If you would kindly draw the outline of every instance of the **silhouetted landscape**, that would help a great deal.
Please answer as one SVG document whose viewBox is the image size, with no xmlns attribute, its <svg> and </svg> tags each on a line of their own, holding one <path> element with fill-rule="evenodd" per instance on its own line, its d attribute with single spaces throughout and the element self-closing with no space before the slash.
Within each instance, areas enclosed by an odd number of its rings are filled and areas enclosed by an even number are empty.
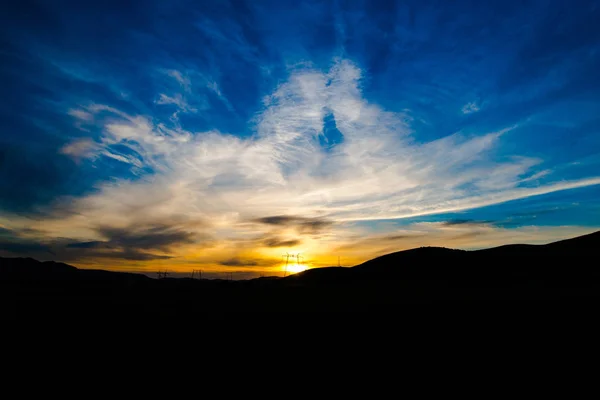
<svg viewBox="0 0 600 400">
<path fill-rule="evenodd" d="M 79 269 L 66 264 L 54 262 L 40 262 L 30 258 L 0 258 L 0 290 L 6 316 L 26 316 L 31 313 L 76 314 L 115 316 L 166 316 L 207 312 L 252 311 L 380 311 L 393 311 L 404 305 L 419 304 L 487 304 L 564 302 L 573 299 L 600 300 L 600 272 L 597 267 L 596 250 L 600 243 L 600 231 L 588 235 L 543 245 L 510 245 L 475 251 L 466 251 L 435 247 L 424 247 L 385 255 L 353 267 L 333 267 L 312 269 L 285 278 L 269 277 L 238 281 L 180 278 L 155 279 L 139 274 Z"/>
</svg>

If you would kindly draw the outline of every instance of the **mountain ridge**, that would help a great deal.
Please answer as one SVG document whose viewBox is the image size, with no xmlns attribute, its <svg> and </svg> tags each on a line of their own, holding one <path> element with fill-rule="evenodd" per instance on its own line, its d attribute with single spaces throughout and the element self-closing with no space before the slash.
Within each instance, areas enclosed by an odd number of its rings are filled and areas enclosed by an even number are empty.
<svg viewBox="0 0 600 400">
<path fill-rule="evenodd" d="M 592 233 L 545 244 L 508 244 L 490 248 L 475 250 L 464 250 L 433 246 L 425 246 L 386 254 L 366 261 L 360 264 L 350 267 L 329 267 L 315 268 L 291 275 L 284 279 L 294 280 L 313 279 L 312 275 L 329 280 L 336 278 L 346 281 L 347 275 L 355 274 L 356 278 L 367 277 L 377 273 L 398 273 L 389 266 L 395 264 L 401 264 L 407 268 L 401 272 L 407 273 L 421 262 L 426 268 L 428 263 L 441 261 L 445 264 L 453 262 L 481 262 L 481 257 L 525 257 L 540 256 L 544 258 L 565 256 L 569 253 L 579 252 L 575 255 L 581 256 L 600 247 L 600 231 Z M 139 279 L 150 278 L 143 274 L 97 269 L 81 269 L 62 262 L 50 261 L 39 261 L 29 257 L 0 257 L 0 277 L 8 276 L 50 278 L 71 277 L 88 275 L 89 278 L 125 278 L 140 277 Z M 259 278 L 249 280 L 259 280 Z"/>
<path fill-rule="evenodd" d="M 347 272 L 340 272 L 340 278 L 347 281 L 352 275 L 352 279 L 378 279 L 395 278 L 414 279 L 451 278 L 452 274 L 480 276 L 486 273 L 500 276 L 502 268 L 509 275 L 531 275 L 537 267 L 533 264 L 546 263 L 546 273 L 555 275 L 559 272 L 552 265 L 557 261 L 565 261 L 564 257 L 590 257 L 596 248 L 600 248 L 600 230 L 589 234 L 545 244 L 512 244 L 477 250 L 461 250 L 434 246 L 417 248 L 386 254 L 352 267 L 346 268 Z M 325 272 L 321 270 L 335 267 L 326 268 L 312 269 L 290 276 L 289 279 L 316 279 L 327 276 L 327 280 L 332 280 L 333 270 Z M 510 264 L 497 268 L 497 263 L 507 261 L 511 259 Z M 448 269 L 448 264 L 458 264 L 458 268 L 452 270 Z M 489 264 L 487 269 L 480 264 Z M 376 274 L 381 274 L 381 278 L 377 278 Z"/>
<path fill-rule="evenodd" d="M 573 301 L 600 302 L 600 270 L 589 260 L 596 256 L 600 238 L 600 231 L 591 235 L 543 245 L 512 245 L 474 251 L 469 251 L 432 247 L 423 247 L 384 255 L 353 267 L 317 268 L 283 278 L 260 278 L 249 280 L 152 279 L 145 275 L 111 271 L 78 269 L 63 263 L 41 262 L 25 258 L 0 258 L 0 301 L 8 306 L 9 315 L 18 316 L 66 314 L 72 317 L 105 315 L 111 321 L 117 314 L 129 319 L 135 316 L 161 317 L 175 315 L 187 318 L 193 314 L 208 312 L 267 311 L 346 311 L 367 310 L 397 312 L 400 306 L 419 304 L 463 304 L 480 305 L 537 302 Z"/>
</svg>

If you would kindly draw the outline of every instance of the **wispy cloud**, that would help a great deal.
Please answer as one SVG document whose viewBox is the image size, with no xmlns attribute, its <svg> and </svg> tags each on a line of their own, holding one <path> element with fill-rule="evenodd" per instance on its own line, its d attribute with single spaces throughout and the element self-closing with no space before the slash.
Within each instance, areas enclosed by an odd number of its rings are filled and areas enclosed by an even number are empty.
<svg viewBox="0 0 600 400">
<path fill-rule="evenodd" d="M 75 200 L 75 207 L 90 210 L 90 203 L 106 205 L 101 214 L 110 214 L 122 208 L 119 204 L 126 198 L 152 198 L 157 193 L 184 208 L 178 210 L 209 216 L 224 213 L 242 218 L 263 215 L 301 215 L 305 218 L 327 217 L 333 220 L 357 220 L 395 218 L 466 209 L 554 191 L 600 183 L 598 178 L 527 187 L 521 185 L 541 175 L 533 169 L 541 160 L 521 157 L 496 161 L 491 153 L 504 134 L 515 127 L 474 136 L 458 133 L 421 145 L 412 141 L 411 130 L 402 114 L 389 112 L 369 103 L 362 97 L 360 85 L 362 72 L 348 60 L 338 60 L 327 73 L 308 68 L 296 71 L 265 100 L 265 108 L 256 120 L 256 136 L 245 139 L 214 131 L 194 132 L 169 128 L 146 117 L 120 114 L 122 118 L 104 125 L 101 154 L 116 157 L 114 146 L 131 150 L 126 161 L 135 166 L 148 165 L 160 172 L 150 180 L 134 182 L 124 181 L 102 185 L 98 195 Z M 323 119 L 330 112 L 344 140 L 325 153 L 318 140 L 323 133 Z"/>
<path fill-rule="evenodd" d="M 78 140 L 74 141 L 67 144 L 60 149 L 60 153 L 70 156 L 76 159 L 83 158 L 88 156 L 93 153 L 96 149 L 97 145 L 93 140 L 88 138 Z"/>
<path fill-rule="evenodd" d="M 172 78 L 187 92 L 189 92 L 191 87 L 191 81 L 189 77 L 185 75 L 180 71 L 171 69 L 172 70 L 167 70 L 165 71 L 166 75 L 167 75 Z"/>
<path fill-rule="evenodd" d="M 198 132 L 187 130 L 146 115 L 134 115 L 107 106 L 93 105 L 70 115 L 84 122 L 96 121 L 102 131 L 97 141 L 78 140 L 62 148 L 64 154 L 96 160 L 106 157 L 120 161 L 135 171 L 150 169 L 153 174 L 138 174 L 137 179 L 118 179 L 98 184 L 94 193 L 84 196 L 59 199 L 54 207 L 61 210 L 60 219 L 50 211 L 44 225 L 47 235 L 80 239 L 70 248 L 93 249 L 99 254 L 111 246 L 117 247 L 123 256 L 135 259 L 195 254 L 193 247 L 209 230 L 215 253 L 206 253 L 215 265 L 235 265 L 234 261 L 223 261 L 222 252 L 262 252 L 260 260 L 275 260 L 281 246 L 307 251 L 321 246 L 330 247 L 349 241 L 355 221 L 401 218 L 464 210 L 557 191 L 600 184 L 600 177 L 538 184 L 538 180 L 551 172 L 536 170 L 543 160 L 529 157 L 496 157 L 494 151 L 507 133 L 515 129 L 515 124 L 497 131 L 476 134 L 459 132 L 425 143 L 415 141 L 410 118 L 402 112 L 387 111 L 363 98 L 361 69 L 349 60 L 337 59 L 327 71 L 305 66 L 298 67 L 263 101 L 264 107 L 251 122 L 254 135 L 244 138 L 213 130 Z M 172 70 L 166 73 L 181 86 L 183 95 L 159 95 L 158 104 L 172 104 L 183 110 L 193 110 L 185 99 L 192 83 L 185 74 Z M 388 232 L 380 242 L 389 246 L 391 242 L 420 243 L 413 234 L 423 232 L 417 226 L 412 233 Z M 447 223 L 436 227 L 451 244 L 450 229 L 466 228 L 486 231 L 499 228 L 473 224 Z M 332 145 L 323 146 L 325 118 L 333 119 L 342 137 Z M 203 221 L 184 231 L 164 227 L 163 221 Z M 163 226 L 160 231 L 137 232 L 136 226 Z M 211 90 L 221 97 L 218 85 L 210 84 Z M 235 247 L 245 240 L 250 244 L 242 249 Z M 235 35 L 218 40 L 237 40 Z M 263 234 L 262 239 L 255 239 L 257 233 Z"/>
<path fill-rule="evenodd" d="M 463 106 L 462 111 L 463 114 L 470 114 L 478 112 L 481 109 L 479 104 L 476 102 L 469 102 Z"/>
</svg>

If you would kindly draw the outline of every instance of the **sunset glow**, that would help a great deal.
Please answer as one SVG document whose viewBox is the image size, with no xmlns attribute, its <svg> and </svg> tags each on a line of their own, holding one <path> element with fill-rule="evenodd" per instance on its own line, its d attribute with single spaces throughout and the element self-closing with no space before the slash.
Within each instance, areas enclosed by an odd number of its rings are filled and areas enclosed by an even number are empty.
<svg viewBox="0 0 600 400">
<path fill-rule="evenodd" d="M 304 265 L 300 264 L 291 264 L 287 266 L 287 270 L 290 273 L 298 273 L 306 270 L 308 268 Z M 284 271 L 286 267 L 284 266 L 283 265 Z"/>
</svg>

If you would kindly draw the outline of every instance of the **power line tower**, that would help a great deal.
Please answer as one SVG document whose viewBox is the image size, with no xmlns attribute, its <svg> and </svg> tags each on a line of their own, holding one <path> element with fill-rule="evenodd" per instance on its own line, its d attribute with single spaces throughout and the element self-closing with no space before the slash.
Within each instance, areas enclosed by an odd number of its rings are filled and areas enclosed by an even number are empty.
<svg viewBox="0 0 600 400">
<path fill-rule="evenodd" d="M 194 279 L 196 275 L 201 281 L 202 277 L 202 270 L 200 269 L 194 269 L 191 274 L 191 278 Z"/>
<path fill-rule="evenodd" d="M 341 267 L 340 258 L 340 256 L 338 256 L 338 267 Z"/>
<path fill-rule="evenodd" d="M 288 276 L 287 275 L 289 260 L 290 256 L 294 257 L 292 256 L 294 255 L 290 255 L 287 251 L 286 254 L 282 255 L 285 258 L 286 262 L 284 273 L 284 277 Z"/>
<path fill-rule="evenodd" d="M 169 273 L 167 270 L 163 270 L 165 271 L 157 271 L 158 279 L 164 279 L 168 277 Z"/>
</svg>

